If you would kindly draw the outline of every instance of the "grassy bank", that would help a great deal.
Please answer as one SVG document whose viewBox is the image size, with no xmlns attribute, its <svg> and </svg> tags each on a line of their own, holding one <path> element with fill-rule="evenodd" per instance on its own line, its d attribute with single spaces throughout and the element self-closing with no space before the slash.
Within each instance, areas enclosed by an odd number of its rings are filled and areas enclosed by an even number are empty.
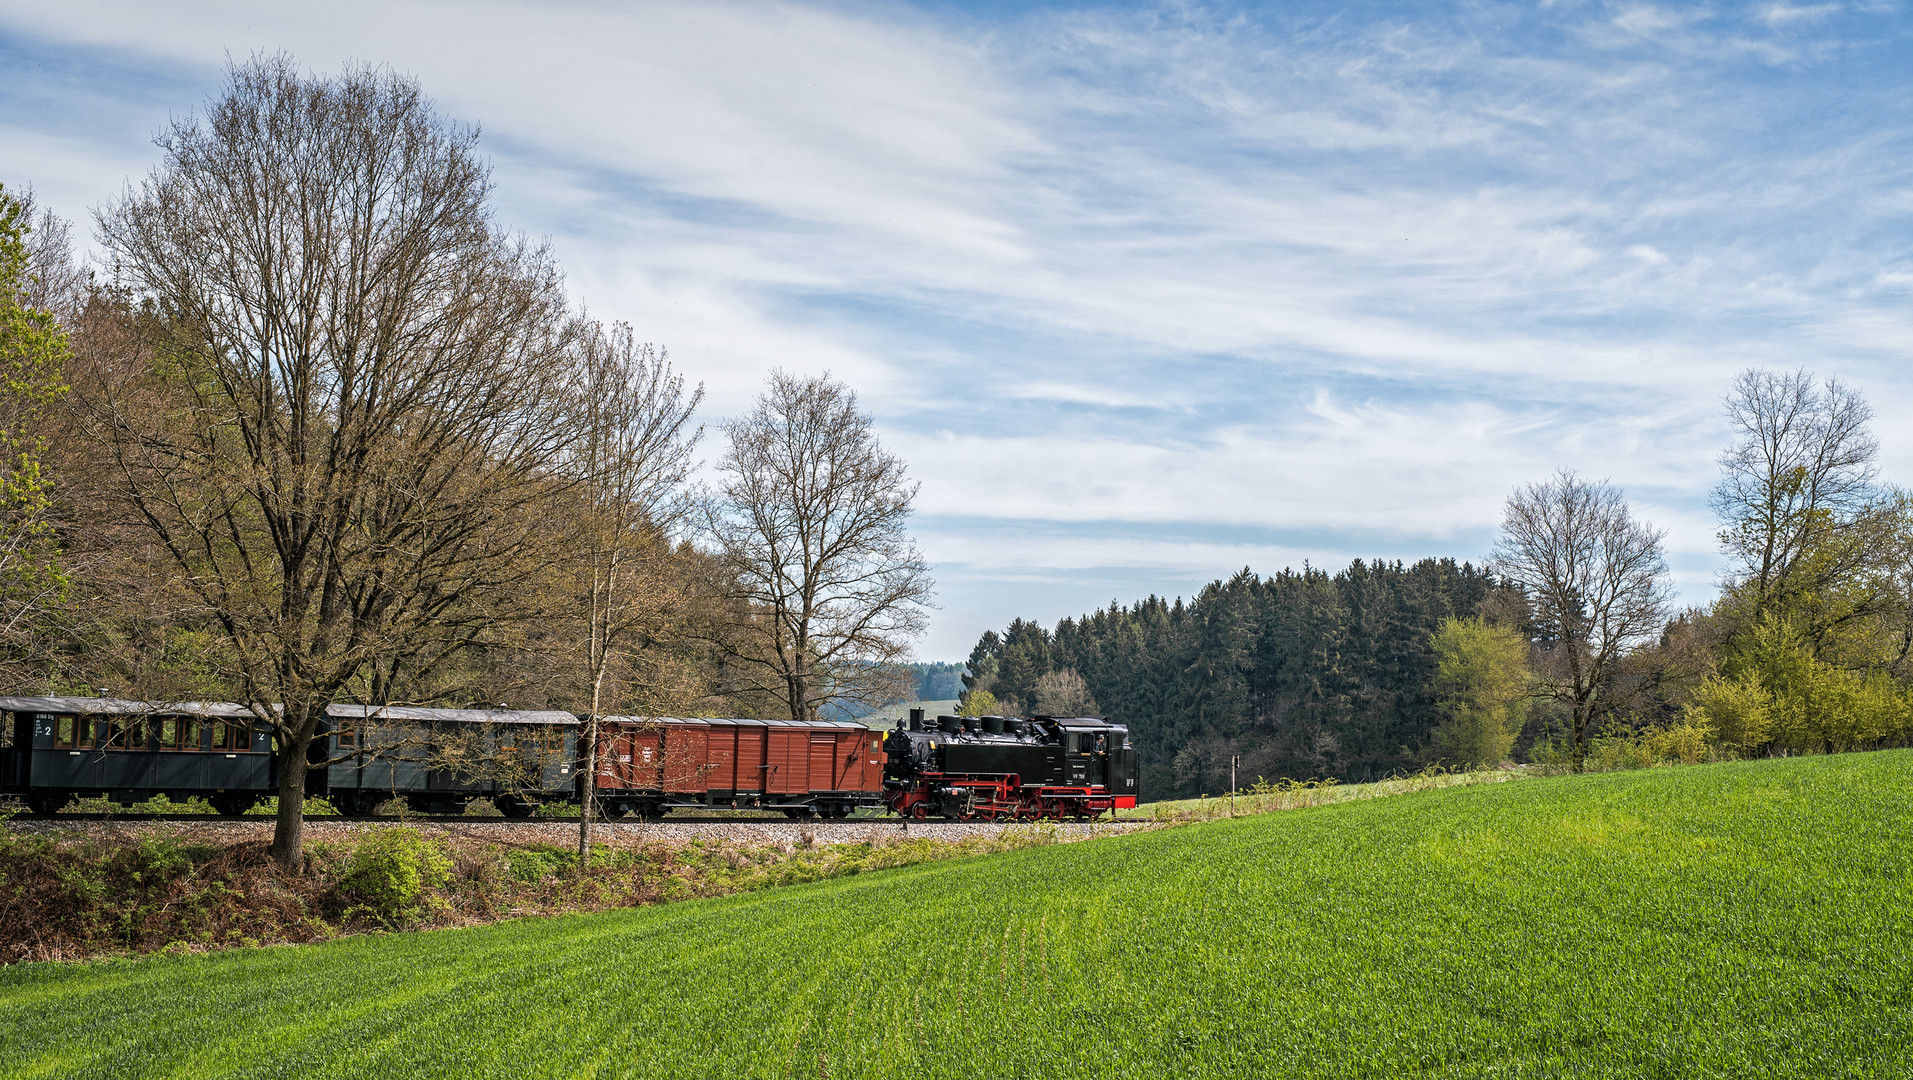
<svg viewBox="0 0 1913 1080">
<path fill-rule="evenodd" d="M 1452 788 L 841 878 L 797 888 L 623 912 L 433 933 L 83 966 L 21 965 L 0 972 L 0 1069 L 19 1076 L 575 1077 L 580 1076 L 1861 1076 L 1902 1075 L 1913 1023 L 1913 751 L 1741 763 Z"/>
<path fill-rule="evenodd" d="M 575 850 L 546 843 L 476 837 L 431 827 L 370 826 L 348 840 L 312 839 L 307 846 L 307 874 L 287 876 L 271 866 L 264 837 L 225 842 L 191 828 L 168 831 L 67 829 L 44 833 L 0 832 L 0 962 L 65 961 L 120 954 L 183 952 L 322 941 L 357 932 L 479 925 L 508 919 L 627 908 L 799 884 L 871 871 L 1060 842 L 1069 838 L 1055 825 L 1036 825 L 950 840 L 899 836 L 858 843 L 817 843 L 807 830 L 775 844 L 725 838 L 601 843 L 587 872 L 579 874 Z"/>
<path fill-rule="evenodd" d="M 1114 813 L 1115 819 L 1183 823 L 1267 813 L 1393 796 L 1428 790 L 1499 782 L 1545 774 L 1527 769 L 1489 769 L 1458 772 L 1431 767 L 1420 772 L 1367 783 L 1345 784 L 1333 780 L 1258 782 L 1235 793 L 1189 799 L 1152 802 Z"/>
</svg>

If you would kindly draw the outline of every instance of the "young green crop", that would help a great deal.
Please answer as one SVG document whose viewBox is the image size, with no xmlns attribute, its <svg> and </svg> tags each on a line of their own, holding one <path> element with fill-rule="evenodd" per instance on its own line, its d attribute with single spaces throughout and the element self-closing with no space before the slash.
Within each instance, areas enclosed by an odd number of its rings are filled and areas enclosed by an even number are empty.
<svg viewBox="0 0 1913 1080">
<path fill-rule="evenodd" d="M 284 948 L 80 966 L 19 966 L 0 973 L 0 1072 L 10 1076 L 347 1077 L 840 1076 L 1875 1076 L 1904 1074 L 1913 1014 L 1913 751 L 1691 767 L 1453 788 L 858 875 L 789 889 L 610 914 Z"/>
</svg>

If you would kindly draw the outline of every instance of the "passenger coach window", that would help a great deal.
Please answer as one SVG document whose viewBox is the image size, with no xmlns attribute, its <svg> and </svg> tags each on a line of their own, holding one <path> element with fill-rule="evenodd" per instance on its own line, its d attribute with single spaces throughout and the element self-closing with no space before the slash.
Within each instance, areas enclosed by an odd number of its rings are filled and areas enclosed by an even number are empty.
<svg viewBox="0 0 1913 1080">
<path fill-rule="evenodd" d="M 158 722 L 160 749 L 170 751 L 196 751 L 200 749 L 199 724 L 195 719 L 163 719 Z"/>
<path fill-rule="evenodd" d="M 147 750 L 146 731 L 144 720 L 139 719 L 110 721 L 107 746 L 112 749 L 127 750 Z"/>
</svg>

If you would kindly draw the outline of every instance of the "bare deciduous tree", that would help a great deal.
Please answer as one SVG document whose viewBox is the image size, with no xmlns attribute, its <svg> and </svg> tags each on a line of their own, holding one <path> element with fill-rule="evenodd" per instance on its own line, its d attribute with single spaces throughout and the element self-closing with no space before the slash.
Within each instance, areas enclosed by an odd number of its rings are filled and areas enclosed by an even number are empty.
<svg viewBox="0 0 1913 1080">
<path fill-rule="evenodd" d="M 544 251 L 504 235 L 490 221 L 488 169 L 474 151 L 476 133 L 439 118 L 413 82 L 383 70 L 352 69 L 336 79 L 306 78 L 283 56 L 238 65 L 204 120 L 178 120 L 159 139 L 164 163 L 97 215 L 101 237 L 131 289 L 149 305 L 154 361 L 124 368 L 90 410 L 123 480 L 125 504 L 165 548 L 190 594 L 227 637 L 241 688 L 276 732 L 280 799 L 272 856 L 285 868 L 300 869 L 308 752 L 326 709 L 378 660 L 470 643 L 473 628 L 511 624 L 526 569 L 547 563 L 545 517 L 573 436 L 564 422 L 568 316 L 559 273 Z"/>
<path fill-rule="evenodd" d="M 589 747 L 599 746 L 599 716 L 622 711 L 622 695 L 607 680 L 618 652 L 660 644 L 671 624 L 670 613 L 680 603 L 667 530 L 681 521 L 683 486 L 701 430 L 690 427 L 691 416 L 703 397 L 702 385 L 686 394 L 682 377 L 673 373 L 667 356 L 647 344 L 637 344 L 629 326 L 618 324 L 608 329 L 592 324 L 580 338 L 576 424 L 580 435 L 575 466 L 584 479 L 577 494 L 583 520 L 576 556 L 585 595 L 585 666 L 589 689 L 589 710 L 583 735 Z M 584 768 L 579 843 L 581 866 L 588 865 L 596 798 L 597 762 Z"/>
<path fill-rule="evenodd" d="M 1537 654 L 1538 675 L 1545 686 L 1568 708 L 1576 763 L 1583 759 L 1592 724 L 1623 655 L 1630 646 L 1658 634 L 1666 620 L 1670 595 L 1661 543 L 1665 532 L 1633 519 L 1620 491 L 1605 483 L 1590 482 L 1565 469 L 1551 479 L 1519 488 L 1506 503 L 1501 535 L 1494 548 L 1491 568 L 1526 593 L 1541 640 Z"/>
<path fill-rule="evenodd" d="M 1750 369 L 1738 375 L 1724 406 L 1739 441 L 1721 455 L 1722 480 L 1712 494 L 1712 505 L 1722 521 L 1721 544 L 1734 563 L 1727 585 L 1743 601 L 1741 615 L 1748 618 L 1781 611 L 1806 616 L 1801 627 L 1816 643 L 1832 626 L 1878 612 L 1894 596 L 1893 581 L 1882 560 L 1901 546 L 1895 542 L 1904 507 L 1876 484 L 1878 442 L 1869 429 L 1872 409 L 1858 392 L 1831 378 L 1820 384 L 1805 370 L 1783 373 Z M 1800 612 L 1801 600 L 1816 610 Z"/>
<path fill-rule="evenodd" d="M 1034 682 L 1034 714 L 1064 717 L 1098 716 L 1098 707 L 1083 677 L 1071 668 L 1045 673 Z"/>
<path fill-rule="evenodd" d="M 805 378 L 777 372 L 748 415 L 725 425 L 732 446 L 720 465 L 725 477 L 720 497 L 707 506 L 706 527 L 724 561 L 729 589 L 742 619 L 721 644 L 745 678 L 747 690 L 768 691 L 784 702 L 792 719 L 810 719 L 827 700 L 878 707 L 911 692 L 897 680 L 895 668 L 922 630 L 932 584 L 924 561 L 905 531 L 917 486 L 907 479 L 904 462 L 880 446 L 851 389 L 828 377 Z"/>
<path fill-rule="evenodd" d="M 48 208 L 40 206 L 31 186 L 12 194 L 21 208 L 23 222 L 31 228 L 24 241 L 27 259 L 24 293 L 26 307 L 48 311 L 70 330 L 87 296 L 88 275 L 73 255 L 71 237 L 71 223 Z"/>
</svg>

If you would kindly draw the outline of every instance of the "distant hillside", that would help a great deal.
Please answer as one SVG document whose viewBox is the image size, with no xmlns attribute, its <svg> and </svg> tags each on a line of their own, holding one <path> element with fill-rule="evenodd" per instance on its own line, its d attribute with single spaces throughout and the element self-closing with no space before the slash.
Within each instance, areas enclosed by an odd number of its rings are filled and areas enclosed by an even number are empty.
<svg viewBox="0 0 1913 1080">
<path fill-rule="evenodd" d="M 916 673 L 916 702 L 896 702 L 874 710 L 855 706 L 828 705 L 818 711 L 824 719 L 843 720 L 861 719 L 874 713 L 889 716 L 912 704 L 939 703 L 954 703 L 963 689 L 961 677 L 965 668 L 961 664 L 936 661 L 927 661 L 900 665 Z"/>
<path fill-rule="evenodd" d="M 943 701 L 956 699 L 964 688 L 961 679 L 964 669 L 963 664 L 932 661 L 906 665 L 918 673 L 917 698 L 923 701 Z"/>
</svg>

